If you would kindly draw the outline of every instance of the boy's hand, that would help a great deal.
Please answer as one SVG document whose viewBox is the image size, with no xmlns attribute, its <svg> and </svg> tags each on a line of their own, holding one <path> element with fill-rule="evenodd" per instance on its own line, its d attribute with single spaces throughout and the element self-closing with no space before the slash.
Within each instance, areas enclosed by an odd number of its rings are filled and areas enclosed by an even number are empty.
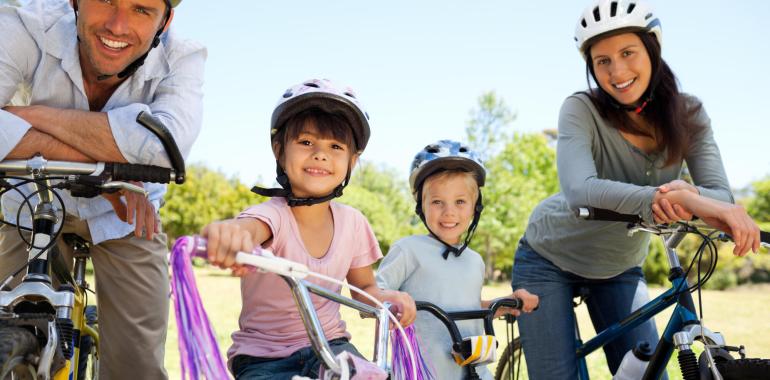
<svg viewBox="0 0 770 380">
<path fill-rule="evenodd" d="M 380 301 L 386 301 L 398 307 L 399 311 L 396 315 L 402 327 L 406 327 L 412 324 L 416 318 L 416 306 L 414 300 L 408 293 L 392 290 L 382 290 L 382 297 Z M 390 327 L 394 329 L 394 326 Z"/>
<path fill-rule="evenodd" d="M 210 223 L 201 230 L 201 235 L 207 239 L 207 251 L 209 263 L 216 265 L 223 269 L 232 268 L 236 265 L 235 258 L 237 252 L 252 252 L 254 248 L 254 243 L 250 232 L 244 228 L 234 219 Z M 233 274 L 241 276 L 247 272 L 235 267 Z"/>
</svg>

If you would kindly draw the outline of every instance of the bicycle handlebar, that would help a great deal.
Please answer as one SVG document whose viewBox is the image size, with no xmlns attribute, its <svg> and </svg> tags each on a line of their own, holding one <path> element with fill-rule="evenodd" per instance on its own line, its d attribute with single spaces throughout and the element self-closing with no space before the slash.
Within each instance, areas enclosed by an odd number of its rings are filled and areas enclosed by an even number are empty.
<svg viewBox="0 0 770 380">
<path fill-rule="evenodd" d="M 500 298 L 494 301 L 490 304 L 489 308 L 476 310 L 472 310 L 452 312 L 446 312 L 435 304 L 424 301 L 415 301 L 417 310 L 427 311 L 433 315 L 444 324 L 450 334 L 455 350 L 458 351 L 463 339 L 455 322 L 458 320 L 483 319 L 485 333 L 488 335 L 494 335 L 494 331 L 492 321 L 498 309 L 502 307 L 509 307 L 517 310 L 521 310 L 523 306 L 523 302 L 519 299 Z"/>
<path fill-rule="evenodd" d="M 643 225 L 644 223 L 642 219 L 639 215 L 627 214 L 622 214 L 611 210 L 589 207 L 581 207 L 574 210 L 576 216 L 581 219 L 602 221 L 625 222 L 637 225 Z M 770 246 L 770 232 L 760 231 L 760 236 L 761 244 L 765 246 Z M 732 240 L 731 236 L 727 234 L 723 234 L 725 238 Z"/>
</svg>

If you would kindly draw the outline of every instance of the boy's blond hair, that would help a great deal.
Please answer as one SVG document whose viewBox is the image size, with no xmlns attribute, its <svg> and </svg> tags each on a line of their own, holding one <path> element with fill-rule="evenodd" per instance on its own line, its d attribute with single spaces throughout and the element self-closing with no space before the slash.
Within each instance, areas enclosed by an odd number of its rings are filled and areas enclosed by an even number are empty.
<svg viewBox="0 0 770 380">
<path fill-rule="evenodd" d="M 426 199 L 428 195 L 429 191 L 427 191 L 429 183 L 438 183 L 445 182 L 451 179 L 461 177 L 464 179 L 469 191 L 472 195 L 472 204 L 475 204 L 478 198 L 479 192 L 478 180 L 473 172 L 459 169 L 452 169 L 448 170 L 443 170 L 431 175 L 423 181 L 422 186 L 422 199 L 421 199 L 423 207 L 426 203 Z"/>
</svg>

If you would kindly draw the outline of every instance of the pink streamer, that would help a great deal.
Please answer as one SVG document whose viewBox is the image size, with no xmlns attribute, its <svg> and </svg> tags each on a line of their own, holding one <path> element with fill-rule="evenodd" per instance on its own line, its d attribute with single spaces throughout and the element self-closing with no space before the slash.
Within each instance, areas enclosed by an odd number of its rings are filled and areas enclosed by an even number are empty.
<svg viewBox="0 0 770 380">
<path fill-rule="evenodd" d="M 415 356 L 414 362 L 409 354 L 404 338 L 400 332 L 395 329 L 391 331 L 390 336 L 392 351 L 392 374 L 394 380 L 427 380 L 435 379 L 430 366 L 423 357 L 421 352 L 419 339 L 415 331 L 414 324 L 404 328 L 404 330 Z M 416 365 L 417 378 L 412 379 L 413 368 Z"/>
<path fill-rule="evenodd" d="M 226 379 L 230 377 L 223 360 L 212 328 L 200 298 L 192 269 L 191 258 L 194 253 L 194 239 L 187 236 L 178 238 L 171 251 L 171 283 L 172 295 L 177 323 L 182 379 L 192 379 L 197 380 L 201 376 L 206 379 Z"/>
</svg>

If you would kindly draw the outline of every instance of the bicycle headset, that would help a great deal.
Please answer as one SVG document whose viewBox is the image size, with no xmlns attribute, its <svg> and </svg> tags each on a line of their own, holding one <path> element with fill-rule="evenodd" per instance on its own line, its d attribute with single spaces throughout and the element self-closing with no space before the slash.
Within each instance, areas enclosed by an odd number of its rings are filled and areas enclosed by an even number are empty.
<svg viewBox="0 0 770 380">
<path fill-rule="evenodd" d="M 450 140 L 441 140 L 427 146 L 416 155 L 411 165 L 409 179 L 411 191 L 416 201 L 415 211 L 420 218 L 430 234 L 446 247 L 442 255 L 446 261 L 450 252 L 457 258 L 467 247 L 473 236 L 483 210 L 482 194 L 480 188 L 485 185 L 486 171 L 481 160 L 477 154 L 462 143 Z M 441 240 L 436 234 L 431 231 L 427 223 L 422 207 L 423 186 L 426 179 L 435 174 L 448 170 L 460 170 L 472 173 L 477 182 L 479 188 L 476 203 L 474 207 L 474 215 L 462 246 L 458 248 Z"/>
<path fill-rule="evenodd" d="M 635 0 L 597 0 L 583 11 L 577 24 L 574 38 L 579 52 L 586 62 L 589 71 L 594 81 L 598 84 L 591 62 L 590 47 L 598 41 L 604 38 L 620 34 L 632 32 L 644 32 L 653 34 L 659 46 L 662 47 L 662 30 L 660 21 L 653 11 L 652 6 L 643 1 Z M 606 97 L 615 108 L 640 114 L 653 98 L 654 91 L 660 81 L 660 73 L 661 59 L 658 54 L 656 62 L 651 62 L 652 68 L 652 77 L 646 91 L 634 105 L 625 105 L 618 102 L 597 85 L 598 89 Z M 649 51 L 650 47 L 644 46 Z"/>
<path fill-rule="evenodd" d="M 303 111 L 314 108 L 325 112 L 343 117 L 351 127 L 358 155 L 364 151 L 370 137 L 369 116 L 351 88 L 347 87 L 339 87 L 327 79 L 312 79 L 293 86 L 285 91 L 279 100 L 272 114 L 270 129 L 271 144 L 275 144 L 277 138 L 282 136 L 277 132 L 286 127 L 287 120 Z M 342 196 L 343 190 L 349 181 L 352 168 L 348 165 L 346 176 L 342 183 L 335 188 L 331 193 L 321 197 L 298 198 L 293 195 L 288 177 L 276 157 L 276 180 L 282 188 L 263 188 L 256 185 L 250 190 L 257 194 L 268 197 L 285 197 L 290 207 L 301 206 L 308 206 L 328 201 L 334 198 Z"/>
<path fill-rule="evenodd" d="M 125 69 L 116 75 L 120 79 L 128 77 L 138 70 L 139 67 L 143 65 L 146 58 L 151 50 L 160 44 L 160 37 L 169 21 L 172 8 L 176 8 L 182 0 L 163 0 L 166 6 L 164 20 L 161 24 L 161 26 L 156 33 L 151 44 L 151 46 L 143 55 L 139 57 L 125 68 Z M 72 1 L 76 24 L 76 31 L 77 29 L 77 22 L 79 10 L 78 9 L 78 0 Z M 101 81 L 111 77 L 114 75 L 100 75 L 97 79 Z M 77 34 L 78 43 L 80 43 L 80 36 Z"/>
</svg>

